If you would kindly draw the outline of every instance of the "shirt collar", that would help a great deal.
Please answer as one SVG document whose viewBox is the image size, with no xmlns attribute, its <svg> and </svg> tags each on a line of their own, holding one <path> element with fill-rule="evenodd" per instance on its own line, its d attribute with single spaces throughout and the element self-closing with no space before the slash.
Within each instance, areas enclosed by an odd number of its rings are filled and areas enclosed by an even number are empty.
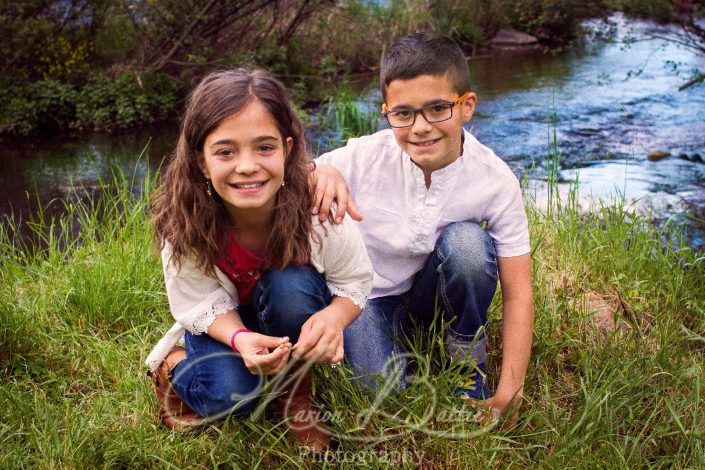
<svg viewBox="0 0 705 470">
<path fill-rule="evenodd" d="M 468 150 L 465 145 L 467 140 L 465 135 L 467 131 L 464 128 L 461 137 L 461 154 L 458 158 L 448 165 L 433 172 L 432 185 L 437 181 L 443 183 L 456 174 L 463 166 L 468 157 Z M 415 178 L 419 178 L 423 183 L 424 179 L 422 170 L 412 162 L 410 157 L 407 153 L 400 149 L 404 166 L 408 169 Z"/>
</svg>

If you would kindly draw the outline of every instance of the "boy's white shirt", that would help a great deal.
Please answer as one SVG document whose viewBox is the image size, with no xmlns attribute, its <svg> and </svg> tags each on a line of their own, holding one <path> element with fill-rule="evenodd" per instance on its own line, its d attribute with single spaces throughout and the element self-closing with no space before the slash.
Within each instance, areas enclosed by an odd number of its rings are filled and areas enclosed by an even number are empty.
<svg viewBox="0 0 705 470">
<path fill-rule="evenodd" d="M 166 242 L 161 254 L 167 295 L 171 312 L 176 322 L 160 340 L 145 360 L 151 371 L 155 371 L 175 345 L 182 340 L 185 330 L 197 335 L 206 332 L 216 316 L 238 308 L 239 302 L 235 286 L 220 269 L 215 268 L 215 275 L 210 275 L 197 268 L 194 260 L 186 258 L 178 269 L 171 261 L 172 246 Z M 311 264 L 317 271 L 325 276 L 327 285 L 332 295 L 350 298 L 360 309 L 364 308 L 372 286 L 372 265 L 365 249 L 361 235 L 354 221 L 347 216 L 341 225 L 333 225 L 328 222 L 321 224 L 317 216 L 312 216 L 313 228 L 321 237 L 323 242 L 319 245 L 311 236 Z"/>
<path fill-rule="evenodd" d="M 423 172 L 398 145 L 390 128 L 368 136 L 349 140 L 346 146 L 320 156 L 315 162 L 332 165 L 339 170 L 349 186 L 352 197 L 365 219 L 358 224 L 374 269 L 373 289 L 370 298 L 402 294 L 410 289 L 415 275 L 424 265 L 443 229 L 452 222 L 467 221 L 478 223 L 487 222 L 486 230 L 494 242 L 497 257 L 510 257 L 522 255 L 530 251 L 528 223 L 519 182 L 506 163 L 464 129 L 463 154 L 451 164 L 432 173 L 430 188 L 426 188 Z"/>
</svg>

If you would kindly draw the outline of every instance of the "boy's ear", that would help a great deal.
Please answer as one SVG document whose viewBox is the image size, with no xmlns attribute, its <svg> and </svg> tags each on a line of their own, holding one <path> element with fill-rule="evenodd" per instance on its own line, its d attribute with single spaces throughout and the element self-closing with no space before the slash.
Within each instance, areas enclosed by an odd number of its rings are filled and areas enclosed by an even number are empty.
<svg viewBox="0 0 705 470">
<path fill-rule="evenodd" d="M 474 112 L 475 107 L 477 103 L 477 96 L 474 92 L 470 92 L 466 100 L 461 104 L 461 108 L 462 118 L 463 123 L 467 122 L 471 119 Z"/>
</svg>

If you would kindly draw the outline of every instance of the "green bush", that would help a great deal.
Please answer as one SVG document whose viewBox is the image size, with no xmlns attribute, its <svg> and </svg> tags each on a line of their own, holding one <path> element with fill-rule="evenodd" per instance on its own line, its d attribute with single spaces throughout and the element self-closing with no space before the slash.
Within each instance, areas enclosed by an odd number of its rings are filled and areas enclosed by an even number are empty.
<svg viewBox="0 0 705 470">
<path fill-rule="evenodd" d="M 0 100 L 6 104 L 0 112 L 0 134 L 16 136 L 47 132 L 74 130 L 112 130 L 131 127 L 164 119 L 174 111 L 177 99 L 175 85 L 164 75 L 139 75 L 131 73 L 123 73 L 114 78 L 102 73 L 92 75 L 81 88 L 52 79 L 45 79 L 24 86 L 7 82 L 0 85 Z"/>
<path fill-rule="evenodd" d="M 61 83 L 52 79 L 46 79 L 24 86 L 13 84 L 7 84 L 0 86 L 0 99 L 5 105 L 0 112 L 0 134 L 25 135 L 41 131 L 65 130 L 75 113 L 76 90 L 70 85 Z"/>
<path fill-rule="evenodd" d="M 109 130 L 117 128 L 126 128 L 141 124 L 151 123 L 167 117 L 172 111 L 176 102 L 176 93 L 173 84 L 163 76 L 156 75 L 140 77 L 131 73 L 124 73 L 113 79 L 103 74 L 93 76 L 88 82 L 77 94 L 75 119 L 70 127 L 81 130 Z"/>
<path fill-rule="evenodd" d="M 616 2 L 618 8 L 622 9 L 627 13 L 631 15 L 640 16 L 656 20 L 657 21 L 667 21 L 672 18 L 673 13 L 673 7 L 669 0 L 620 0 Z"/>
</svg>

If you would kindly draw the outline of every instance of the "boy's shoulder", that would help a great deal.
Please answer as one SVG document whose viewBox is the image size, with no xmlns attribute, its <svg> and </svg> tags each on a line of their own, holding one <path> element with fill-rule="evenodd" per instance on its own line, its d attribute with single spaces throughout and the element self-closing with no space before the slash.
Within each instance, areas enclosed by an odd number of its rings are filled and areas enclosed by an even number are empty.
<svg viewBox="0 0 705 470">
<path fill-rule="evenodd" d="M 384 129 L 373 134 L 350 138 L 344 146 L 320 156 L 325 158 L 327 155 L 344 154 L 350 157 L 359 158 L 371 158 L 382 153 L 395 152 L 400 152 L 401 150 L 395 139 L 391 129 Z"/>
<path fill-rule="evenodd" d="M 462 167 L 463 171 L 472 173 L 477 175 L 478 172 L 484 173 L 489 177 L 512 178 L 517 178 L 504 160 L 495 154 L 493 150 L 479 141 L 476 137 L 466 130 L 464 133 L 465 139 L 463 145 L 463 157 L 464 163 Z"/>
</svg>

